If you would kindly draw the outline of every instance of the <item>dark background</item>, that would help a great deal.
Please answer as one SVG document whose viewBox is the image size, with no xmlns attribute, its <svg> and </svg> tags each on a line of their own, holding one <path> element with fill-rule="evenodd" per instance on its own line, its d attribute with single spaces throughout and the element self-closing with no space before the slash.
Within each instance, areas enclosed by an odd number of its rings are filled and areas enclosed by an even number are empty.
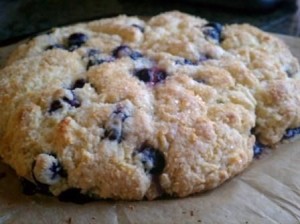
<svg viewBox="0 0 300 224">
<path fill-rule="evenodd" d="M 122 14 L 146 16 L 151 16 L 169 10 L 178 10 L 206 18 L 209 20 L 224 23 L 238 23 L 247 22 L 259 27 L 267 31 L 296 36 L 300 36 L 300 14 L 297 6 L 300 0 L 229 0 L 178 0 L 174 1 L 160 0 L 56 0 L 0 0 L 0 45 L 4 45 L 12 43 L 24 38 L 32 36 L 39 32 L 47 30 L 52 27 L 65 25 L 81 21 L 85 21 Z"/>
</svg>

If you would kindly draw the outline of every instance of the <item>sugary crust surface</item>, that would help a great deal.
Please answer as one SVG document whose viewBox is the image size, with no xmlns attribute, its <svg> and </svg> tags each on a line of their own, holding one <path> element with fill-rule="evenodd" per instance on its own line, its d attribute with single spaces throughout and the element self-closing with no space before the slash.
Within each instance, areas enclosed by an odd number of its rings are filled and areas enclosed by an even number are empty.
<svg viewBox="0 0 300 224">
<path fill-rule="evenodd" d="M 140 200 L 144 198 L 153 199 L 165 194 L 182 197 L 213 188 L 245 169 L 252 160 L 255 137 L 250 133 L 256 124 L 256 134 L 266 144 L 279 142 L 286 128 L 296 127 L 300 121 L 296 105 L 299 101 L 297 91 L 298 64 L 281 41 L 247 25 L 226 26 L 223 30 L 220 44 L 216 39 L 216 34 L 208 33 L 206 20 L 178 12 L 169 12 L 153 17 L 147 23 L 135 17 L 122 16 L 56 29 L 52 33 L 39 36 L 18 47 L 9 58 L 6 67 L 0 71 L 0 154 L 4 161 L 13 167 L 19 175 L 39 184 L 47 185 L 51 193 L 57 195 L 70 188 L 80 189 L 82 193 L 98 198 Z M 286 126 L 275 122 L 279 115 Z M 73 33 L 78 34 L 74 40 L 69 38 Z M 271 54 L 272 60 L 261 61 Z M 272 97 L 274 104 L 269 104 Z M 269 68 L 276 72 L 270 73 Z"/>
</svg>

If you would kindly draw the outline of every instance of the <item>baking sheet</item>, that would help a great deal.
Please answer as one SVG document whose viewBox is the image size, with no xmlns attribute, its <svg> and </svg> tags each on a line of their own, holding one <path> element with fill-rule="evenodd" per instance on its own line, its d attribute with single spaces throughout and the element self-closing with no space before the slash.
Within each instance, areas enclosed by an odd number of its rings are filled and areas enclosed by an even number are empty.
<svg viewBox="0 0 300 224">
<path fill-rule="evenodd" d="M 289 224 L 300 223 L 300 142 L 281 145 L 274 150 L 268 151 L 258 159 L 257 159 L 241 174 L 217 188 L 211 191 L 181 199 L 163 199 L 152 201 L 132 202 L 104 201 L 93 202 L 82 205 L 60 202 L 55 198 L 41 195 L 27 196 L 22 194 L 19 182 L 13 171 L 5 165 L 0 162 L 0 223 L 35 224 L 52 224 L 56 223 L 77 224 L 83 223 L 88 224 L 99 223 L 104 224 L 108 223 L 112 224 L 155 223 L 159 224 L 188 223 L 240 224 L 277 223 Z M 300 59 L 300 39 L 279 35 L 291 48 L 292 53 Z M 9 46 L 0 49 L 0 64 L 4 59 L 14 46 Z"/>
</svg>

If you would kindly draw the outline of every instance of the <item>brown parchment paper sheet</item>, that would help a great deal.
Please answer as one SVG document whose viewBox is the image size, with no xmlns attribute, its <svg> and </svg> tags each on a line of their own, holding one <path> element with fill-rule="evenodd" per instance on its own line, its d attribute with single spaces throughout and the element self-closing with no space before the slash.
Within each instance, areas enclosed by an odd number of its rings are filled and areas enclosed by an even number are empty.
<svg viewBox="0 0 300 224">
<path fill-rule="evenodd" d="M 92 202 L 82 205 L 60 202 L 56 198 L 39 195 L 29 196 L 23 195 L 17 178 L 12 170 L 5 165 L 0 163 L 0 223 L 53 224 L 59 223 L 74 224 L 88 224 L 99 223 L 104 224 L 108 223 L 112 224 L 153 223 L 159 224 L 184 223 L 233 224 L 240 223 L 244 224 L 275 223 L 289 224 L 300 223 L 300 142 L 281 145 L 276 149 L 265 153 L 260 159 L 256 160 L 241 174 L 222 185 L 216 189 L 208 192 L 181 199 L 162 199 L 153 201 L 131 202 L 105 201 Z M 290 47 L 295 56 L 300 59 L 300 39 L 279 35 Z M 9 52 L 14 46 L 9 46 L 0 49 L 0 61 L 4 60 Z"/>
</svg>

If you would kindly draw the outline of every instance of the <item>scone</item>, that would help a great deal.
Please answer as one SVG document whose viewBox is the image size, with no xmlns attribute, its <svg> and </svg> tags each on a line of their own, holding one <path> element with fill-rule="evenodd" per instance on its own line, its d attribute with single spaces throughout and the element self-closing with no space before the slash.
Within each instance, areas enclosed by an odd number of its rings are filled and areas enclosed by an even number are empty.
<svg viewBox="0 0 300 224">
<path fill-rule="evenodd" d="M 92 22 L 88 26 L 96 25 L 100 27 L 96 33 L 79 29 L 82 25 L 71 27 L 68 35 L 67 42 L 47 43 L 43 46 L 31 44 L 25 52 L 26 44 L 14 53 L 8 65 L 1 72 L 0 92 L 1 112 L 1 144 L 0 153 L 3 160 L 14 168 L 18 175 L 32 181 L 38 189 L 48 190 L 55 195 L 60 195 L 70 191 L 79 191 L 94 198 L 105 198 L 139 200 L 144 198 L 153 199 L 165 194 L 182 197 L 213 188 L 245 169 L 253 159 L 253 147 L 255 139 L 251 132 L 255 124 L 255 110 L 256 102 L 249 89 L 233 76 L 226 66 L 222 67 L 186 63 L 187 59 L 164 52 L 156 52 L 142 48 L 147 26 L 140 20 L 124 17 L 109 20 L 118 28 L 104 29 L 106 22 Z M 51 35 L 64 39 L 59 29 Z M 96 44 L 106 41 L 104 49 Z M 31 42 L 48 37 L 48 34 Z M 136 24 L 144 27 L 132 26 Z"/>
<path fill-rule="evenodd" d="M 298 127 L 297 88 L 299 66 L 282 42 L 258 30 L 258 34 L 247 31 L 247 26 L 241 30 L 255 39 L 262 33 L 273 40 L 265 45 L 259 44 L 241 47 L 256 52 L 274 57 L 269 65 L 258 65 L 239 49 L 243 42 L 236 38 L 235 25 L 223 27 L 219 24 L 178 12 L 169 12 L 153 17 L 147 22 L 135 17 L 122 16 L 56 29 L 50 33 L 39 36 L 18 47 L 9 58 L 6 65 L 0 72 L 0 155 L 4 161 L 15 169 L 18 175 L 32 182 L 37 189 L 57 196 L 75 192 L 94 198 L 107 198 L 133 200 L 152 199 L 165 195 L 181 197 L 214 188 L 245 169 L 251 162 L 256 148 L 254 132 L 263 144 L 272 145 L 296 132 L 294 127 Z M 274 53 L 265 51 L 267 44 L 274 45 Z M 286 63 L 290 72 L 280 73 Z M 273 76 L 268 70 L 277 67 Z M 275 122 L 279 117 L 284 126 Z"/>
</svg>

